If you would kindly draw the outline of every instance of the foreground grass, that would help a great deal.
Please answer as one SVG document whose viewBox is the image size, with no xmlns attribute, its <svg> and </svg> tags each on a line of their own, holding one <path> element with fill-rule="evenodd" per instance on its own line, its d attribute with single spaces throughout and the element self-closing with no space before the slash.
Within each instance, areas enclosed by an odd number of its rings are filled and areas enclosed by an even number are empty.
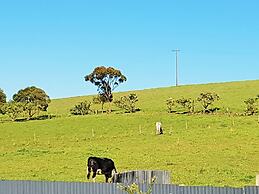
<svg viewBox="0 0 259 194">
<path fill-rule="evenodd" d="M 235 186 L 254 185 L 256 172 L 259 172 L 259 130 L 258 117 L 229 116 L 222 113 L 215 115 L 178 115 L 166 113 L 165 100 L 169 97 L 194 97 L 204 91 L 216 91 L 223 99 L 216 105 L 240 112 L 243 110 L 242 101 L 247 98 L 258 95 L 259 81 L 218 84 L 184 86 L 177 88 L 165 88 L 140 91 L 136 91 L 139 97 L 139 106 L 142 111 L 134 114 L 121 114 L 117 111 L 111 114 L 69 117 L 69 109 L 77 102 L 85 99 L 89 99 L 93 97 L 82 97 L 52 100 L 48 113 L 58 115 L 56 119 L 38 121 L 20 122 L 15 123 L 7 122 L 0 123 L 0 179 L 17 180 L 49 180 L 72 181 L 85 181 L 86 159 L 90 156 L 99 156 L 112 158 L 115 162 L 118 171 L 149 169 L 169 170 L 172 175 L 172 182 L 179 184 L 194 185 Z M 160 136 L 156 136 L 154 127 L 156 121 L 160 121 L 164 124 L 165 134 Z M 98 181 L 104 181 L 104 176 L 99 176 Z M 122 95 L 118 92 L 115 97 Z"/>
<path fill-rule="evenodd" d="M 97 116 L 63 118 L 45 121 L 34 121 L 23 123 L 4 123 L 0 125 L 1 140 L 0 153 L 0 179 L 54 180 L 77 181 L 85 181 L 85 164 L 87 156 L 105 156 L 113 159 L 119 171 L 139 169 L 161 169 L 171 171 L 173 183 L 192 185 L 222 185 L 240 186 L 254 184 L 256 171 L 258 173 L 259 155 L 259 126 L 255 117 L 244 117 L 228 118 L 220 116 L 173 116 L 166 114 L 145 114 L 139 113 L 134 115 L 119 115 Z M 161 115 L 165 124 L 165 134 L 160 136 L 154 135 L 154 124 Z M 99 177 L 99 181 L 103 181 L 103 177 Z"/>
</svg>

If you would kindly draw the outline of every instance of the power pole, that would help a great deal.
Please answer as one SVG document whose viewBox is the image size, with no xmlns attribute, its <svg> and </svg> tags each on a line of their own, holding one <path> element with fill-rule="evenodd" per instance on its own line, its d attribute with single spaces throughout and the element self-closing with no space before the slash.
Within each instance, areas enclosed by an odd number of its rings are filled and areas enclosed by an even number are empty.
<svg viewBox="0 0 259 194">
<path fill-rule="evenodd" d="M 173 49 L 175 50 L 172 50 L 173 53 L 174 51 L 176 55 L 175 59 L 176 57 L 176 68 L 175 71 L 176 69 L 175 75 L 176 81 L 175 85 L 176 84 L 177 87 L 178 85 L 178 52 L 181 50 L 177 49 Z"/>
</svg>

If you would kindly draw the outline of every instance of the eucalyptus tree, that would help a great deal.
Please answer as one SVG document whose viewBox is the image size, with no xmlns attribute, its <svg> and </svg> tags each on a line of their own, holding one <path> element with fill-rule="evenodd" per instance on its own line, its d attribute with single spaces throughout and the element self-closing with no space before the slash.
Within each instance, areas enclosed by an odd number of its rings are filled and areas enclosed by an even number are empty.
<svg viewBox="0 0 259 194">
<path fill-rule="evenodd" d="M 96 67 L 93 71 L 93 72 L 85 76 L 85 81 L 89 81 L 96 86 L 97 86 L 97 90 L 99 94 L 100 95 L 106 99 L 103 101 L 106 101 L 110 103 L 113 101 L 113 95 L 112 93 L 119 85 L 127 80 L 126 76 L 121 73 L 121 71 L 112 67 L 108 67 L 100 66 L 101 67 Z M 108 111 L 111 111 L 111 107 L 110 110 Z"/>
</svg>

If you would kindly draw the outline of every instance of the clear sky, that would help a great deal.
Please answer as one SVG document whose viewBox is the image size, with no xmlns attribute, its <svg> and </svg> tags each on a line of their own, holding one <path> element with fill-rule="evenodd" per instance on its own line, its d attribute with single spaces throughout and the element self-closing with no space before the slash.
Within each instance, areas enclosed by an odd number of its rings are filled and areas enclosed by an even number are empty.
<svg viewBox="0 0 259 194">
<path fill-rule="evenodd" d="M 181 49 L 179 56 L 179 81 L 182 85 L 187 84 L 259 79 L 259 0 L 219 0 L 215 1 L 201 0 L 75 0 L 0 0 L 0 86 L 5 92 L 9 98 L 20 89 L 33 85 L 44 89 L 51 98 L 57 98 L 92 94 L 96 92 L 96 87 L 84 81 L 84 76 L 90 73 L 97 65 L 112 66 L 119 69 L 127 76 L 128 80 L 117 88 L 118 91 L 170 86 L 175 84 L 175 55 L 170 51 L 177 48 Z"/>
</svg>

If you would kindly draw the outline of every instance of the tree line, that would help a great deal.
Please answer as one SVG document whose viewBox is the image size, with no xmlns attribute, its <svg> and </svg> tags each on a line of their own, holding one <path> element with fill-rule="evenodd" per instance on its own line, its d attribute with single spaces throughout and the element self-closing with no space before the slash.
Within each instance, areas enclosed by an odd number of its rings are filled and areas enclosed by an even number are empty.
<svg viewBox="0 0 259 194">
<path fill-rule="evenodd" d="M 110 107 L 106 110 L 104 110 L 104 103 L 105 103 L 101 98 L 103 97 L 99 95 L 93 97 L 92 101 L 87 100 L 77 103 L 74 107 L 70 109 L 70 113 L 73 115 L 84 115 L 93 114 L 106 113 L 110 114 L 112 112 L 111 105 L 108 106 Z M 125 112 L 123 113 L 134 113 L 141 110 L 136 106 L 136 104 L 138 101 L 138 99 L 137 94 L 133 93 L 130 93 L 132 94 L 122 96 L 118 99 L 112 101 L 114 102 L 112 102 L 115 106 L 123 111 Z M 91 108 L 93 104 L 97 104 L 101 105 L 101 110 Z"/>
<path fill-rule="evenodd" d="M 200 94 L 196 99 L 188 98 L 183 97 L 178 99 L 175 99 L 171 97 L 167 99 L 166 104 L 168 113 L 189 114 L 201 114 L 199 113 L 206 114 L 210 114 L 215 113 L 221 109 L 218 107 L 213 107 L 214 102 L 220 100 L 220 96 L 218 94 L 210 92 L 205 92 L 207 93 L 200 93 Z M 256 96 L 245 100 L 244 99 L 245 108 L 244 112 L 240 113 L 233 113 L 236 115 L 245 116 L 249 116 L 254 115 L 258 113 L 258 109 L 259 95 Z M 197 108 L 197 103 L 200 103 L 202 110 L 198 109 Z M 225 112 L 230 113 L 229 107 Z"/>
<path fill-rule="evenodd" d="M 121 73 L 121 71 L 112 67 L 107 67 L 101 66 L 95 68 L 92 72 L 84 77 L 84 81 L 93 83 L 97 88 L 98 96 L 93 97 L 92 101 L 86 101 L 80 102 L 70 109 L 70 113 L 73 115 L 82 115 L 104 113 L 111 113 L 112 111 L 111 106 L 112 104 L 121 109 L 126 113 L 134 113 L 141 110 L 136 105 L 138 98 L 137 94 L 133 93 L 126 95 L 114 100 L 113 91 L 121 84 L 127 81 L 126 76 Z M 1 88 L 0 91 L 0 113 L 9 116 L 13 122 L 18 118 L 30 120 L 36 116 L 39 116 L 40 112 L 47 111 L 48 105 L 50 103 L 50 99 L 44 90 L 33 86 L 19 90 L 17 93 L 13 95 L 12 100 L 8 101 L 4 92 Z M 190 114 L 198 114 L 196 113 L 208 114 L 217 112 L 220 108 L 216 107 L 213 107 L 213 103 L 221 99 L 218 94 L 211 92 L 203 92 L 195 99 L 183 97 L 176 99 L 171 97 L 166 100 L 167 113 Z M 258 108 L 259 94 L 253 98 L 249 98 L 244 101 L 246 108 L 243 115 L 253 115 L 258 113 Z M 92 110 L 92 104 L 97 104 L 101 105 L 101 110 Z M 197 110 L 197 103 L 201 104 L 202 110 Z M 104 111 L 104 104 L 108 104 L 108 109 Z"/>
<path fill-rule="evenodd" d="M 207 92 L 202 92 L 204 93 L 200 93 L 200 94 L 196 99 L 188 98 L 183 97 L 178 99 L 175 99 L 171 97 L 166 101 L 167 109 L 168 113 L 180 113 L 184 114 L 189 113 L 187 114 L 202 113 L 213 113 L 220 109 L 217 107 L 212 107 L 212 106 L 214 102 L 219 100 L 220 98 L 218 94 L 217 93 Z M 202 108 L 202 110 L 196 110 L 196 103 L 199 102 Z"/>
<path fill-rule="evenodd" d="M 110 113 L 111 111 L 111 103 L 113 102 L 114 105 L 123 110 L 127 113 L 133 113 L 139 111 L 140 109 L 136 107 L 136 102 L 138 102 L 137 94 L 133 93 L 125 96 L 123 96 L 116 100 L 113 100 L 113 96 L 112 92 L 117 86 L 127 80 L 126 76 L 122 74 L 119 70 L 109 67 L 107 68 L 102 66 L 94 69 L 94 71 L 88 75 L 85 76 L 85 81 L 89 81 L 98 87 L 98 96 L 94 97 L 92 101 L 87 101 L 81 102 L 71 109 L 71 114 L 79 115 L 83 115 L 93 113 L 98 113 L 98 110 L 92 110 L 91 107 L 92 104 L 101 104 L 101 112 L 104 113 L 104 104 L 109 102 L 109 109 L 105 112 Z M 209 114 L 217 112 L 221 108 L 217 107 L 213 107 L 214 102 L 219 101 L 220 97 L 217 93 L 213 92 L 202 92 L 197 98 L 193 99 L 184 97 L 176 99 L 171 97 L 166 100 L 166 104 L 168 113 L 193 114 Z M 254 98 L 250 98 L 244 101 L 246 108 L 242 115 L 255 115 L 258 111 L 258 106 L 259 94 Z M 197 110 L 197 103 L 201 104 L 202 110 Z"/>
</svg>

